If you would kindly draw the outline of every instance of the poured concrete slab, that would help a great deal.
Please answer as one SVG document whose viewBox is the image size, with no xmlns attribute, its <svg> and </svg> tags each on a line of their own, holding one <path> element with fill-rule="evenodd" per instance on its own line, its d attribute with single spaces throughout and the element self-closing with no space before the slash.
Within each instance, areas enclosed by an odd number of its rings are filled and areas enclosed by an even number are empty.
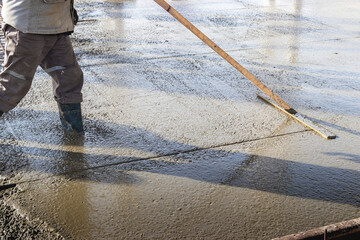
<svg viewBox="0 0 360 240">
<path fill-rule="evenodd" d="M 39 70 L 31 90 L 19 107 L 3 117 L 0 126 L 1 169 L 4 182 L 17 183 L 18 191 L 7 198 L 6 202 L 31 219 L 42 219 L 67 239 L 221 239 L 268 239 L 358 217 L 360 213 L 360 98 L 358 82 L 360 77 L 359 58 L 359 3 L 353 1 L 345 5 L 334 1 L 320 2 L 286 1 L 171 1 L 173 6 L 271 89 L 298 111 L 337 134 L 337 140 L 326 141 L 255 97 L 259 90 L 152 1 L 77 1 L 81 20 L 73 37 L 76 52 L 85 75 L 83 113 L 86 132 L 83 137 L 65 136 L 61 130 L 48 76 Z"/>
</svg>

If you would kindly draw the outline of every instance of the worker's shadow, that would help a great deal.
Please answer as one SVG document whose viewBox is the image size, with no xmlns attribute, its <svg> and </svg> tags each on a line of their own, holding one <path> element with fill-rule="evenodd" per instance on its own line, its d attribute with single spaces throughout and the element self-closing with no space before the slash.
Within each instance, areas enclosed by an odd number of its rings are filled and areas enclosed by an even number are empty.
<svg viewBox="0 0 360 240">
<path fill-rule="evenodd" d="M 144 181 L 139 174 L 131 174 L 130 172 L 145 172 L 187 178 L 194 180 L 257 190 L 289 196 L 348 204 L 360 207 L 360 199 L 358 189 L 360 189 L 360 171 L 315 165 L 227 150 L 223 147 L 211 148 L 202 148 L 165 139 L 153 133 L 140 128 L 96 120 L 84 119 L 86 133 L 83 137 L 79 136 L 64 135 L 61 129 L 57 113 L 18 109 L 1 120 L 0 129 L 1 150 L 0 169 L 3 175 L 10 175 L 25 171 L 30 178 L 21 180 L 44 178 L 55 175 L 64 176 L 69 179 L 79 179 L 86 182 L 100 182 L 106 184 L 130 184 Z M 358 160 L 360 156 L 350 156 Z"/>
</svg>

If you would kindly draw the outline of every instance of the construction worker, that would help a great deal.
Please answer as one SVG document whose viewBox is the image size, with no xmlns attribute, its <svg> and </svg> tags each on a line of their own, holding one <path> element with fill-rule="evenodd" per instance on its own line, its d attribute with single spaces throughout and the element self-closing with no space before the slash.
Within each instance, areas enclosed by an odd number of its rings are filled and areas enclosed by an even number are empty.
<svg viewBox="0 0 360 240">
<path fill-rule="evenodd" d="M 3 68 L 0 74 L 0 116 L 14 108 L 27 93 L 29 90 L 36 70 L 39 65 L 52 77 L 54 99 L 57 101 L 60 114 L 60 119 L 63 127 L 66 132 L 75 132 L 79 133 L 83 132 L 83 126 L 81 112 L 82 95 L 81 91 L 83 84 L 83 74 L 76 60 L 69 35 L 73 32 L 77 19 L 77 14 L 73 6 L 73 0 L 2 0 L 2 14 L 3 20 L 2 27 L 5 37 L 6 47 Z"/>
</svg>

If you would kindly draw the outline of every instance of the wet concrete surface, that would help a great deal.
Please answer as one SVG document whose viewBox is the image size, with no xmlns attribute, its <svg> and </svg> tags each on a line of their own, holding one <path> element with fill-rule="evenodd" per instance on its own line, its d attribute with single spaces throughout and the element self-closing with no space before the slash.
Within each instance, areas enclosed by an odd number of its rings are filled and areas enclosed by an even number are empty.
<svg viewBox="0 0 360 240">
<path fill-rule="evenodd" d="M 16 191 L 0 200 L 31 220 L 40 219 L 67 239 L 268 239 L 358 217 L 360 213 L 360 88 L 357 84 L 360 78 L 360 30 L 359 3 L 353 0 L 345 4 L 335 1 L 238 1 L 230 0 L 174 1 L 168 2 L 294 108 L 339 135 L 336 140 L 326 141 L 256 98 L 258 91 L 252 84 L 152 1 L 91 1 L 76 1 L 81 20 L 73 37 L 75 50 L 85 75 L 83 112 L 86 133 L 83 137 L 65 136 L 61 130 L 48 76 L 39 70 L 31 90 L 19 106 L 0 120 L 1 175 L 4 183 L 18 183 Z"/>
</svg>

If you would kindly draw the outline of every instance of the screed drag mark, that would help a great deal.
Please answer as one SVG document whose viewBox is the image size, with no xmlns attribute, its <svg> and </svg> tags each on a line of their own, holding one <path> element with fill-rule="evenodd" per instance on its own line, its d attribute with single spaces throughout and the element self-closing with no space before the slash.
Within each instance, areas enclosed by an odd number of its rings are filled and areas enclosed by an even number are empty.
<svg viewBox="0 0 360 240">
<path fill-rule="evenodd" d="M 286 111 L 270 101 L 270 100 L 265 98 L 265 97 L 258 95 L 257 94 L 258 98 L 271 105 L 280 111 L 284 113 L 288 116 L 294 119 L 304 126 L 308 128 L 316 133 L 322 137 L 326 139 L 335 139 L 336 137 L 336 135 L 328 130 L 316 124 L 308 118 L 299 114 L 300 113 L 292 114 L 291 114 Z"/>
<path fill-rule="evenodd" d="M 184 154 L 203 151 L 211 149 L 214 149 L 222 147 L 238 145 L 239 144 L 247 143 L 276 138 L 286 136 L 292 135 L 300 133 L 304 133 L 309 131 L 311 130 L 301 130 L 303 131 L 299 131 L 281 134 L 265 137 L 247 140 L 237 142 L 227 143 L 201 148 L 199 147 L 188 150 L 182 151 L 178 151 L 166 154 L 158 155 L 145 158 L 133 158 L 126 161 L 116 162 L 108 164 L 101 165 L 85 168 L 64 172 L 61 174 L 69 174 L 78 173 L 90 170 L 92 170 L 109 167 L 114 166 L 119 166 L 119 165 L 132 163 L 145 161 L 150 160 L 154 160 L 165 157 L 170 157 L 175 156 L 179 154 Z M 32 179 L 15 183 L 13 184 L 19 184 L 35 182 L 40 181 L 50 178 L 54 176 L 48 176 L 46 177 Z"/>
<path fill-rule="evenodd" d="M 12 188 L 16 187 L 16 184 L 7 184 L 3 185 L 0 185 L 0 191 Z"/>
</svg>

